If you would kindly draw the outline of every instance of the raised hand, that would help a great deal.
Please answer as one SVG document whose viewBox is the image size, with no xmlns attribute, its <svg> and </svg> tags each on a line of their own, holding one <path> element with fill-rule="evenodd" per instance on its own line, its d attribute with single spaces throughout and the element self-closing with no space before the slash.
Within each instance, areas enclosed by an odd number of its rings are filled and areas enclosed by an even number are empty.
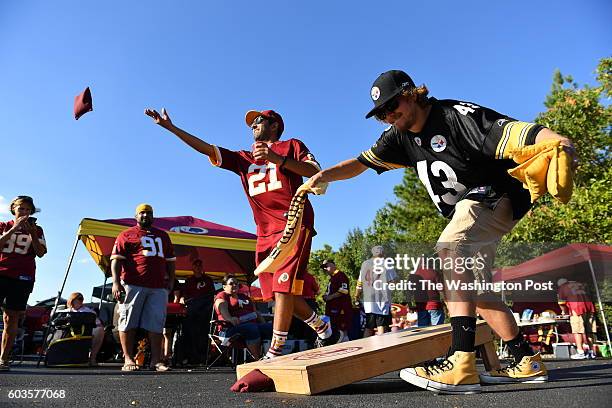
<svg viewBox="0 0 612 408">
<path fill-rule="evenodd" d="M 153 119 L 155 123 L 163 127 L 169 129 L 172 125 L 171 120 L 165 108 L 162 107 L 161 114 L 153 109 L 145 109 L 145 114 Z"/>
</svg>

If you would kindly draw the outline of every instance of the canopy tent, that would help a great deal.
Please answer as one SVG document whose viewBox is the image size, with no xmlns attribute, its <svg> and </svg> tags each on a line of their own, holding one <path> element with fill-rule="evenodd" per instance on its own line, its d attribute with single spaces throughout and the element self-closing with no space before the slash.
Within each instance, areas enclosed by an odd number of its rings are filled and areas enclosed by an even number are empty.
<svg viewBox="0 0 612 408">
<path fill-rule="evenodd" d="M 598 303 L 607 338 L 608 345 L 610 346 L 610 336 L 603 309 L 600 287 L 605 283 L 609 284 L 612 277 L 612 245 L 582 244 L 577 243 L 565 246 L 542 255 L 515 266 L 500 269 L 493 276 L 493 282 L 523 282 L 528 279 L 539 282 L 551 281 L 555 282 L 560 278 L 577 281 L 586 284 L 590 281 Z M 544 297 L 539 301 L 552 300 Z"/>
<path fill-rule="evenodd" d="M 192 274 L 191 267 L 192 260 L 199 258 L 203 260 L 206 273 L 218 281 L 225 273 L 234 273 L 241 281 L 248 282 L 252 281 L 254 266 L 254 255 L 256 236 L 250 233 L 229 227 L 188 216 L 155 218 L 153 226 L 168 232 L 172 242 L 175 246 L 175 252 L 177 256 L 176 273 L 178 277 L 188 276 Z M 110 256 L 114 242 L 118 234 L 127 228 L 135 225 L 135 219 L 96 220 L 87 218 L 82 220 L 77 235 L 106 277 L 110 277 Z"/>
<path fill-rule="evenodd" d="M 189 216 L 155 218 L 153 226 L 166 231 L 174 245 L 177 258 L 176 265 L 176 276 L 188 276 L 192 274 L 191 264 L 194 259 L 203 259 L 205 272 L 215 280 L 219 280 L 225 273 L 232 273 L 241 281 L 248 283 L 253 280 L 254 262 L 254 254 L 256 243 L 256 238 L 254 234 Z M 110 267 L 110 256 L 114 242 L 119 233 L 135 224 L 135 220 L 130 218 L 103 220 L 85 218 L 81 221 L 69 260 L 62 285 L 58 292 L 58 299 L 63 291 L 79 241 L 83 242 L 86 248 L 104 274 L 104 283 L 101 288 L 106 288 L 106 279 L 111 276 Z M 105 296 L 102 290 L 98 297 L 101 299 Z M 53 313 L 57 309 L 57 301 Z"/>
</svg>

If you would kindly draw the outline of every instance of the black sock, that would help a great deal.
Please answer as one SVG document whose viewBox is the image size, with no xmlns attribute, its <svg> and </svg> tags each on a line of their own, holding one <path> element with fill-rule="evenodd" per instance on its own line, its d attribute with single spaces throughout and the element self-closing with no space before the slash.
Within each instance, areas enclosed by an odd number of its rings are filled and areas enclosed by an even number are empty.
<svg viewBox="0 0 612 408">
<path fill-rule="evenodd" d="M 529 345 L 527 341 L 524 340 L 523 335 L 519 328 L 519 332 L 515 338 L 509 341 L 505 342 L 507 345 L 509 351 L 517 362 L 521 361 L 523 357 L 527 356 L 531 356 L 534 354 Z"/>
<path fill-rule="evenodd" d="M 474 352 L 475 348 L 475 338 L 476 318 L 467 316 L 450 317 L 452 332 L 452 343 L 449 355 L 453 354 L 455 351 Z"/>
</svg>

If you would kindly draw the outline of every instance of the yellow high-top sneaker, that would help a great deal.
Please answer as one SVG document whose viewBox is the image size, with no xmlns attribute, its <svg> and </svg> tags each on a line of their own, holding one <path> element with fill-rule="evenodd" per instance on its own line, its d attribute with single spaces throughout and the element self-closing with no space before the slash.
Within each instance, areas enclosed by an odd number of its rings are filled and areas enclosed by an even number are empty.
<svg viewBox="0 0 612 408">
<path fill-rule="evenodd" d="M 411 368 L 407 368 L 400 371 L 400 377 L 409 383 L 414 385 L 437 393 L 452 394 L 466 394 L 479 393 L 481 390 L 479 378 L 476 370 L 475 359 L 475 352 L 469 352 L 455 351 L 455 353 L 438 363 L 434 363 L 420 367 Z"/>
<path fill-rule="evenodd" d="M 542 361 L 540 354 L 539 352 L 533 356 L 524 356 L 518 364 L 516 361 L 501 369 L 480 374 L 480 380 L 486 384 L 513 383 L 539 383 L 546 382 L 548 378 L 547 374 L 547 370 Z"/>
</svg>

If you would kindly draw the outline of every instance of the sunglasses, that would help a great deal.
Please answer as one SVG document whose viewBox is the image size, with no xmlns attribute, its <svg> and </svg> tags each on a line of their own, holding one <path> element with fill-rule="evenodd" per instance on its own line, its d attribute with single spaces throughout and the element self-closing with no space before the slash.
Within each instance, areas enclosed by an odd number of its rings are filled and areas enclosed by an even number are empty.
<svg viewBox="0 0 612 408">
<path fill-rule="evenodd" d="M 238 284 L 237 282 L 233 281 L 229 281 L 225 284 L 229 285 L 234 286 Z"/>
<path fill-rule="evenodd" d="M 252 124 L 260 124 L 264 122 L 264 121 L 268 121 L 271 123 L 274 121 L 270 118 L 262 116 L 258 116 L 253 122 Z"/>
<path fill-rule="evenodd" d="M 399 96 L 396 96 L 387 102 L 382 106 L 380 107 L 378 111 L 375 115 L 378 120 L 385 120 L 387 115 L 395 111 L 399 106 Z"/>
</svg>

